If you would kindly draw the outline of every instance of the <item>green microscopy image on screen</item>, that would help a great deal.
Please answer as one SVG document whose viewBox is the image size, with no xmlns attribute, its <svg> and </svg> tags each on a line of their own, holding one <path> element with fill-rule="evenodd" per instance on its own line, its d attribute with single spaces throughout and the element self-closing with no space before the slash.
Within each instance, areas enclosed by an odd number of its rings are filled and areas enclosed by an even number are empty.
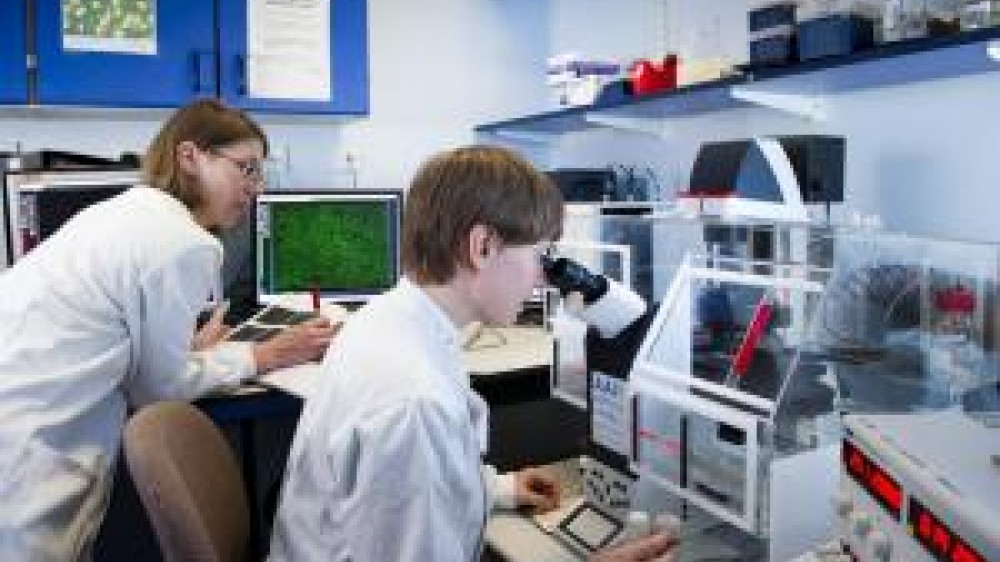
<svg viewBox="0 0 1000 562">
<path fill-rule="evenodd" d="M 285 202 L 272 207 L 270 231 L 273 289 L 279 292 L 305 291 L 315 287 L 327 291 L 361 291 L 389 287 L 394 281 L 395 262 L 391 236 L 391 218 L 387 204 L 379 202 Z"/>
</svg>

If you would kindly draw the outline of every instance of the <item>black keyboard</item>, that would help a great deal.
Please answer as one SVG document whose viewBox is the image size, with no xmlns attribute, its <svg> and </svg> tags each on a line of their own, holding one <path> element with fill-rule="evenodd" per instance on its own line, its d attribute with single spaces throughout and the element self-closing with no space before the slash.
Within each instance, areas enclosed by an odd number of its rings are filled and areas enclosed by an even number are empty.
<svg viewBox="0 0 1000 562">
<path fill-rule="evenodd" d="M 230 341 L 245 342 L 260 342 L 268 340 L 276 335 L 284 329 L 280 327 L 266 327 L 249 324 L 246 324 L 236 329 L 230 333 L 227 339 Z"/>
<path fill-rule="evenodd" d="M 253 319 L 254 322 L 260 324 L 283 326 L 289 326 L 299 324 L 318 317 L 317 313 L 293 310 L 278 306 L 269 306 L 259 313 Z"/>
<path fill-rule="evenodd" d="M 265 341 L 275 336 L 287 327 L 299 324 L 319 317 L 318 313 L 294 310 L 275 305 L 271 305 L 263 309 L 250 319 L 235 329 L 227 337 L 228 341 L 251 342 L 260 342 Z"/>
</svg>

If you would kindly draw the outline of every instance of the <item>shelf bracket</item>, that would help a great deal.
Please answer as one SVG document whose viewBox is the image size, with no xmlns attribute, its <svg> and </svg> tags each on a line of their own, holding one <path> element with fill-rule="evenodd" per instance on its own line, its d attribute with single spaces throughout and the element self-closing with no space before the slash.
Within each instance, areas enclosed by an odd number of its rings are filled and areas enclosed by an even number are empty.
<svg viewBox="0 0 1000 562">
<path fill-rule="evenodd" d="M 654 136 L 660 138 L 669 138 L 672 134 L 664 122 L 653 118 L 618 115 L 596 112 L 589 112 L 584 115 L 585 122 L 601 127 Z"/>
<path fill-rule="evenodd" d="M 771 91 L 750 85 L 737 85 L 730 88 L 730 95 L 735 99 L 756 105 L 784 112 L 814 121 L 826 121 L 828 114 L 828 109 L 822 97 L 799 94 L 793 94 Z"/>
<path fill-rule="evenodd" d="M 557 136 L 552 134 L 524 130 L 506 129 L 498 129 L 489 131 L 477 133 L 481 135 L 490 135 L 502 140 L 519 143 L 547 144 L 552 143 Z"/>
</svg>

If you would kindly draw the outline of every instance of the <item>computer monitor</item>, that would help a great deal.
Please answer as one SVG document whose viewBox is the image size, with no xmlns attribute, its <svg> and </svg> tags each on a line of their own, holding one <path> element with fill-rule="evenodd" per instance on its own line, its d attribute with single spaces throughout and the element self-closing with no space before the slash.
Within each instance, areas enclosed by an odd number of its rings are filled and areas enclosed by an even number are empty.
<svg viewBox="0 0 1000 562">
<path fill-rule="evenodd" d="M 74 170 L 70 171 L 49 171 L 8 174 L 5 178 L 3 189 L 3 243 L 0 249 L 4 254 L 3 265 L 10 266 L 51 235 L 80 210 L 95 203 L 112 197 L 141 182 L 138 170 Z"/>
<path fill-rule="evenodd" d="M 286 293 L 306 293 L 318 290 L 323 299 L 338 301 L 363 301 L 392 287 L 399 277 L 399 237 L 402 209 L 402 192 L 398 190 L 351 190 L 280 191 L 262 194 L 257 200 L 257 271 L 258 293 L 263 303 Z"/>
</svg>

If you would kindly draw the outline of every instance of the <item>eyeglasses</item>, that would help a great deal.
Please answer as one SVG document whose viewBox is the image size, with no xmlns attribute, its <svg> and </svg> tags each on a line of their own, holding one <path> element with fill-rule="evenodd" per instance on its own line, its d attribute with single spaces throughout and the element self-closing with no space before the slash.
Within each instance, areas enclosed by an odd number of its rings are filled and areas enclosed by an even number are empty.
<svg viewBox="0 0 1000 562">
<path fill-rule="evenodd" d="M 246 160 L 241 160 L 225 154 L 220 151 L 213 149 L 209 151 L 214 155 L 231 163 L 237 168 L 242 177 L 256 185 L 262 185 L 265 181 L 265 161 L 256 159 Z"/>
</svg>

